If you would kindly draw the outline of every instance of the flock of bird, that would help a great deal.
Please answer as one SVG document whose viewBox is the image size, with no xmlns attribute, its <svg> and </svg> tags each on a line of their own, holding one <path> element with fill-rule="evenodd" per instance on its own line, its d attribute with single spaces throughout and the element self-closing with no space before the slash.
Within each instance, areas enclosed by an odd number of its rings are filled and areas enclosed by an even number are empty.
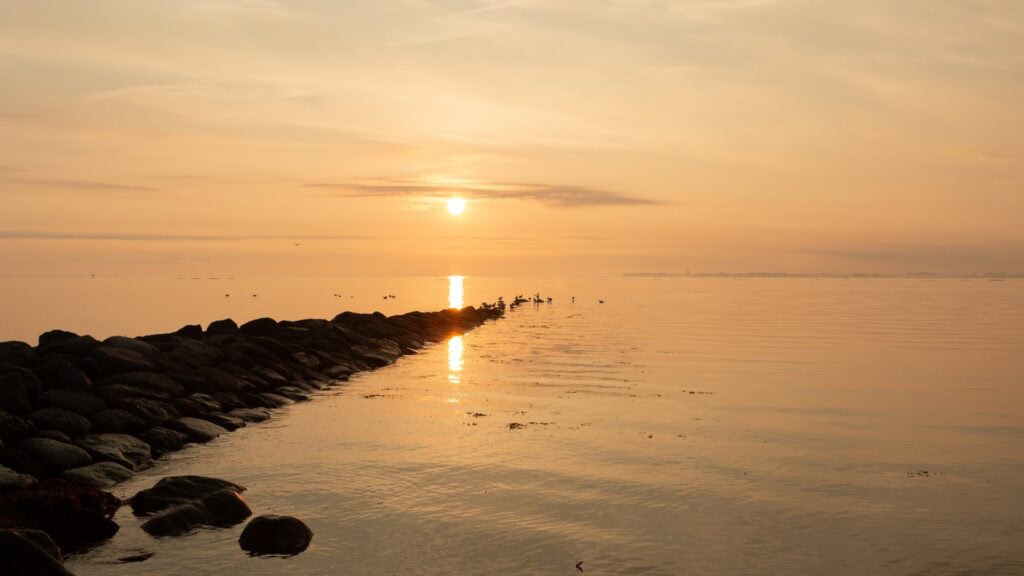
<svg viewBox="0 0 1024 576">
<path fill-rule="evenodd" d="M 522 304 L 527 303 L 541 304 L 546 303 L 550 304 L 554 302 L 552 297 L 542 297 L 539 292 L 531 297 L 524 297 L 522 294 L 516 295 L 512 302 L 507 306 L 503 297 L 498 297 L 497 303 L 482 303 L 481 307 L 485 309 L 499 309 L 504 310 L 508 307 L 510 309 L 514 309 Z M 392 294 L 387 294 L 382 297 L 385 300 L 396 299 L 396 296 Z M 336 293 L 332 297 L 339 298 L 343 298 L 342 294 Z M 575 304 L 575 295 L 570 298 L 571 303 Z M 605 304 L 604 299 L 599 299 L 598 304 Z M 256 298 L 259 294 L 253 293 L 251 297 Z M 230 297 L 231 293 L 226 293 L 224 297 Z M 349 298 L 355 298 L 351 294 Z"/>
</svg>

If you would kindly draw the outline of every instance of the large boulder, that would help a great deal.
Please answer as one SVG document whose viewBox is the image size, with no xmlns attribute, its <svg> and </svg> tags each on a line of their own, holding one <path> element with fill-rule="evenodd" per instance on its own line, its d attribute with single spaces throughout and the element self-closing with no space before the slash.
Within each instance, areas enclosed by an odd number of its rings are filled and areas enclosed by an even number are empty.
<svg viewBox="0 0 1024 576">
<path fill-rule="evenodd" d="M 108 488 L 133 477 L 133 472 L 127 468 L 114 462 L 98 462 L 87 466 L 66 470 L 60 476 L 68 481 L 98 488 Z"/>
<path fill-rule="evenodd" d="M 200 393 L 194 393 L 186 397 L 173 399 L 173 405 L 181 415 L 201 418 L 205 417 L 210 413 L 222 410 L 222 405 L 215 399 L 209 395 Z"/>
<path fill-rule="evenodd" d="M 60 431 L 72 437 L 79 436 L 88 432 L 92 425 L 88 419 L 76 413 L 56 407 L 48 407 L 37 410 L 31 414 L 30 418 L 37 428 Z"/>
<path fill-rule="evenodd" d="M 271 413 L 268 409 L 262 408 L 239 408 L 230 411 L 227 415 L 249 422 L 262 422 L 267 420 L 271 417 Z"/>
<path fill-rule="evenodd" d="M 63 551 L 71 551 L 82 545 L 99 542 L 110 537 L 117 532 L 119 526 L 110 519 L 122 503 L 111 494 L 90 486 L 71 483 L 62 479 L 52 478 L 36 483 L 29 487 L 6 492 L 0 502 L 0 516 L 6 524 L 46 531 Z"/>
<path fill-rule="evenodd" d="M 161 354 L 160 349 L 153 345 L 139 339 L 122 336 L 113 336 L 103 340 L 103 345 L 118 348 L 128 349 L 138 353 L 151 361 L 156 361 Z"/>
<path fill-rule="evenodd" d="M 168 536 L 186 533 L 203 526 L 227 527 L 237 524 L 252 515 L 252 511 L 238 493 L 230 488 L 225 488 L 212 493 L 197 501 L 180 505 L 153 517 L 142 524 L 142 529 L 152 536 Z"/>
<path fill-rule="evenodd" d="M 0 363 L 8 363 L 16 366 L 25 367 L 30 367 L 35 365 L 37 358 L 35 350 L 28 343 L 17 341 L 10 341 L 6 342 L 0 342 Z"/>
<path fill-rule="evenodd" d="M 175 397 L 185 394 L 185 388 L 173 379 L 163 374 L 143 371 L 116 374 L 102 381 L 105 386 L 114 384 L 127 386 L 137 389 L 161 392 L 160 396 Z"/>
<path fill-rule="evenodd" d="M 248 388 L 247 383 L 241 379 L 219 368 L 211 366 L 205 366 L 197 369 L 195 374 L 201 378 L 205 385 L 200 391 L 209 393 L 214 392 L 231 392 L 236 393 L 244 390 Z"/>
<path fill-rule="evenodd" d="M 97 461 L 113 462 L 131 470 L 140 470 L 153 464 L 150 446 L 142 440 L 128 434 L 106 433 L 104 434 L 90 434 L 76 439 L 76 444 L 84 449 Z"/>
<path fill-rule="evenodd" d="M 233 335 L 238 333 L 239 329 L 238 325 L 231 319 L 225 319 L 212 322 L 208 325 L 206 332 L 207 335 Z"/>
<path fill-rule="evenodd" d="M 253 554 L 275 554 L 292 555 L 297 554 L 305 550 L 311 542 L 313 534 L 307 525 L 297 518 L 288 516 L 264 515 L 252 519 L 244 528 L 239 539 L 239 544 L 242 549 Z"/>
<path fill-rule="evenodd" d="M 108 346 L 100 346 L 90 351 L 90 358 L 96 362 L 101 374 L 108 376 L 127 372 L 144 371 L 151 371 L 155 369 L 155 365 L 144 356 L 133 350 Z"/>
<path fill-rule="evenodd" d="M 244 333 L 253 336 L 268 336 L 273 335 L 278 326 L 278 322 L 271 318 L 260 318 L 252 320 L 241 325 L 238 329 Z"/>
<path fill-rule="evenodd" d="M 43 542 L 41 537 L 25 534 L 26 531 L 16 530 L 0 530 L 0 574 L 7 576 L 74 576 L 62 564 L 59 549 L 54 545 L 50 547 Z M 51 540 L 47 537 L 49 544 L 53 544 Z M 53 554 L 56 549 L 56 558 Z"/>
<path fill-rule="evenodd" d="M 8 372 L 10 373 L 0 374 L 0 410 L 15 414 L 28 414 L 32 409 L 32 405 L 30 401 L 28 392 L 23 381 L 23 377 L 17 372 Z"/>
<path fill-rule="evenodd" d="M 159 458 L 164 454 L 170 452 L 180 450 L 187 441 L 187 435 L 160 426 L 156 426 L 138 434 L 138 438 L 149 444 L 153 458 Z"/>
<path fill-rule="evenodd" d="M 50 474 L 56 474 L 68 469 L 84 466 L 91 463 L 92 459 L 88 452 L 77 446 L 46 438 L 31 438 L 20 441 L 20 447 L 37 462 Z"/>
<path fill-rule="evenodd" d="M 73 356 L 86 356 L 94 349 L 100 345 L 100 342 L 91 336 L 79 336 L 75 335 L 57 340 L 48 340 L 43 344 L 45 334 L 39 337 L 41 343 L 37 350 L 40 355 L 53 353 L 56 354 L 65 354 Z"/>
<path fill-rule="evenodd" d="M 40 406 L 60 408 L 80 415 L 84 417 L 88 417 L 107 408 L 106 403 L 97 396 L 89 392 L 72 390 L 46 390 L 38 397 L 37 402 Z"/>
<path fill-rule="evenodd" d="M 60 354 L 46 354 L 39 362 L 35 370 L 46 389 L 86 390 L 91 389 L 92 383 L 91 378 L 78 366 L 73 357 Z"/>
<path fill-rule="evenodd" d="M 141 431 L 148 426 L 145 420 L 125 410 L 116 408 L 102 411 L 95 414 L 91 417 L 94 431 L 104 433 L 115 433 L 130 434 Z"/>
<path fill-rule="evenodd" d="M 160 425 L 169 420 L 178 418 L 180 415 L 176 409 L 171 404 L 157 400 L 146 398 L 137 397 L 135 398 L 126 398 L 114 401 L 113 405 L 131 413 L 145 421 L 150 426 Z"/>
<path fill-rule="evenodd" d="M 204 443 L 209 441 L 229 431 L 222 427 L 202 419 L 191 417 L 183 417 L 166 423 L 166 427 L 185 434 L 190 442 Z"/>
<path fill-rule="evenodd" d="M 37 429 L 31 420 L 23 417 L 0 410 L 0 440 L 14 440 L 30 436 L 35 434 Z"/>
<path fill-rule="evenodd" d="M 245 491 L 244 487 L 226 480 L 208 477 L 190 475 L 165 477 L 159 481 L 151 488 L 140 491 L 132 498 L 131 503 L 133 511 L 136 515 L 144 515 L 154 513 L 175 506 L 199 500 L 222 489 L 227 489 L 236 492 Z"/>
</svg>

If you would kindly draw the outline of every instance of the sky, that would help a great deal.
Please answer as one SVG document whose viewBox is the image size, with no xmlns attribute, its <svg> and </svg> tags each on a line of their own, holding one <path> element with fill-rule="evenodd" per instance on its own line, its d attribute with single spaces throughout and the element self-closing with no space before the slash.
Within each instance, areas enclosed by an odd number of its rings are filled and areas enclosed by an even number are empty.
<svg viewBox="0 0 1024 576">
<path fill-rule="evenodd" d="M 636 272 L 1024 272 L 1024 3 L 1017 0 L 372 0 L 0 0 L 0 276 L 140 275 L 177 276 L 612 274 Z M 453 217 L 444 207 L 453 195 L 467 199 L 466 213 Z"/>
</svg>

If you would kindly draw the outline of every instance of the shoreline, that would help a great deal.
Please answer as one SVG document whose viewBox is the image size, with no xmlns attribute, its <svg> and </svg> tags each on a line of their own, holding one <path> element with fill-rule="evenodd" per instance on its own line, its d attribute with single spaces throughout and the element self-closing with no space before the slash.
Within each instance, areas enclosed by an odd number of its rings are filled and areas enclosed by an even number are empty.
<svg viewBox="0 0 1024 576">
<path fill-rule="evenodd" d="M 193 443 L 203 443 L 244 426 L 269 419 L 274 409 L 310 399 L 316 392 L 345 381 L 355 373 L 380 368 L 429 344 L 466 332 L 504 315 L 504 306 L 482 306 L 393 315 L 344 312 L 331 319 L 284 321 L 262 318 L 239 325 L 229 319 L 212 322 L 206 327 L 188 324 L 175 332 L 134 337 L 113 336 L 103 340 L 54 329 L 41 335 L 37 347 L 18 341 L 0 342 L 0 531 L 40 530 L 64 552 L 88 549 L 111 537 L 119 529 L 110 518 L 122 503 L 107 491 L 165 455 Z"/>
</svg>

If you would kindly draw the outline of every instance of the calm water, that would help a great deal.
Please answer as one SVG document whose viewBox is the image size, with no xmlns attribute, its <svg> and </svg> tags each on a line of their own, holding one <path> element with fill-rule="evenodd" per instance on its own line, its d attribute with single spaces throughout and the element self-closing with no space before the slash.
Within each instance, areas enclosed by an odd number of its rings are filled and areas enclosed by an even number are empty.
<svg viewBox="0 0 1024 576">
<path fill-rule="evenodd" d="M 245 496 L 257 513 L 291 514 L 304 518 L 316 534 L 310 550 L 292 559 L 246 557 L 235 544 L 241 527 L 157 541 L 144 534 L 126 509 L 118 517 L 123 529 L 112 543 L 68 564 L 79 575 L 106 574 L 366 574 L 573 574 L 580 559 L 586 574 L 928 574 L 1024 574 L 1024 281 L 797 279 L 464 279 L 466 303 L 538 290 L 555 298 L 553 305 L 523 306 L 508 318 L 432 348 L 278 413 L 275 419 L 171 456 L 116 490 L 126 496 L 168 474 L 193 473 L 224 477 L 250 486 Z M 341 309 L 399 311 L 444 308 L 449 300 L 449 280 L 439 279 L 145 280 L 0 281 L 1 338 L 30 339 L 47 328 L 59 327 L 100 336 L 157 332 L 224 317 L 329 317 Z M 143 564 L 117 565 L 112 560 L 141 551 L 157 552 Z"/>
</svg>

